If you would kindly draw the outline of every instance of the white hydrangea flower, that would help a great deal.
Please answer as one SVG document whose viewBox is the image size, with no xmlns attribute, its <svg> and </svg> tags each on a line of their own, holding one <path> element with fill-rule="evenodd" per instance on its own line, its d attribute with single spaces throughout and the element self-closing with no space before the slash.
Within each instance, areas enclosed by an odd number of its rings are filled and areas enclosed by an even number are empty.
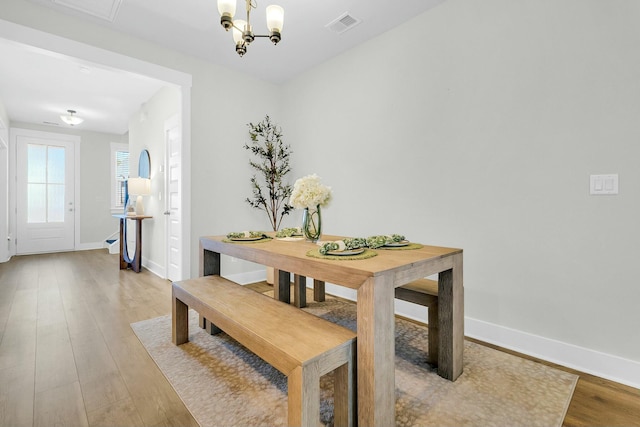
<svg viewBox="0 0 640 427">
<path fill-rule="evenodd" d="M 314 208 L 319 205 L 322 206 L 326 206 L 329 202 L 331 198 L 331 187 L 321 184 L 320 180 L 321 178 L 315 174 L 313 174 L 298 179 L 295 183 L 293 189 L 290 199 L 290 204 L 297 209 L 310 208 Z"/>
</svg>

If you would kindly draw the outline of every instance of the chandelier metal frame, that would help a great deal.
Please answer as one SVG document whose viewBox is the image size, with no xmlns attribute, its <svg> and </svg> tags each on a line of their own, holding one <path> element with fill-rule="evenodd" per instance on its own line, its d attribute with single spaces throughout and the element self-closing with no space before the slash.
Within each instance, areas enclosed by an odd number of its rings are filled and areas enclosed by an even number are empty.
<svg viewBox="0 0 640 427">
<path fill-rule="evenodd" d="M 283 8 L 277 5 L 271 5 L 267 7 L 267 24 L 269 31 L 269 35 L 254 34 L 250 19 L 251 9 L 257 9 L 257 4 L 256 0 L 245 0 L 246 20 L 234 20 L 236 4 L 236 0 L 218 0 L 218 9 L 221 15 L 220 22 L 221 26 L 227 31 L 232 30 L 234 40 L 236 44 L 236 51 L 241 57 L 246 53 L 248 45 L 252 43 L 257 38 L 269 38 L 275 46 L 281 41 L 281 34 L 283 23 L 283 18 L 284 12 Z"/>
</svg>

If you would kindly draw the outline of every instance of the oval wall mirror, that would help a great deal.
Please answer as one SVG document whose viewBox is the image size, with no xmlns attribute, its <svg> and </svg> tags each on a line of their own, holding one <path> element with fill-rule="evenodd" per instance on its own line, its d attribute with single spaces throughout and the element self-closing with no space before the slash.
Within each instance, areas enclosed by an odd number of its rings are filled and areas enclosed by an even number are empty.
<svg viewBox="0 0 640 427">
<path fill-rule="evenodd" d="M 144 149 L 140 154 L 138 168 L 139 166 L 138 176 L 142 178 L 150 178 L 150 156 L 148 150 Z"/>
</svg>

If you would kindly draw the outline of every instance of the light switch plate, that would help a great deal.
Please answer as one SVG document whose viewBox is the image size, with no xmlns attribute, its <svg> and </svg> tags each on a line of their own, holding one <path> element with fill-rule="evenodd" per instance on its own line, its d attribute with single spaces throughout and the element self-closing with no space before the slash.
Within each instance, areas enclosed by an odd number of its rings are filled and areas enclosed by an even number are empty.
<svg viewBox="0 0 640 427">
<path fill-rule="evenodd" d="M 590 195 L 613 195 L 618 194 L 618 174 L 606 174 L 604 175 L 590 175 Z"/>
</svg>

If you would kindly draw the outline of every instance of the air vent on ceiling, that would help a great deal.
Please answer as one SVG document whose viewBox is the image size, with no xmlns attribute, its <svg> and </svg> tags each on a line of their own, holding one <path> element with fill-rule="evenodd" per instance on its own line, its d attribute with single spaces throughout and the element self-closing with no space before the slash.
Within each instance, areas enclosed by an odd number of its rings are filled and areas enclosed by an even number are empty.
<svg viewBox="0 0 640 427">
<path fill-rule="evenodd" d="M 73 9 L 108 21 L 113 22 L 121 4 L 122 0 L 52 0 L 53 3 Z"/>
<path fill-rule="evenodd" d="M 51 122 L 47 121 L 43 121 L 43 124 L 55 126 L 59 126 L 59 123 Z"/>
<path fill-rule="evenodd" d="M 345 31 L 349 30 L 358 25 L 362 21 L 350 15 L 349 12 L 346 12 L 339 17 L 326 25 L 326 28 L 338 34 L 344 33 Z"/>
</svg>

